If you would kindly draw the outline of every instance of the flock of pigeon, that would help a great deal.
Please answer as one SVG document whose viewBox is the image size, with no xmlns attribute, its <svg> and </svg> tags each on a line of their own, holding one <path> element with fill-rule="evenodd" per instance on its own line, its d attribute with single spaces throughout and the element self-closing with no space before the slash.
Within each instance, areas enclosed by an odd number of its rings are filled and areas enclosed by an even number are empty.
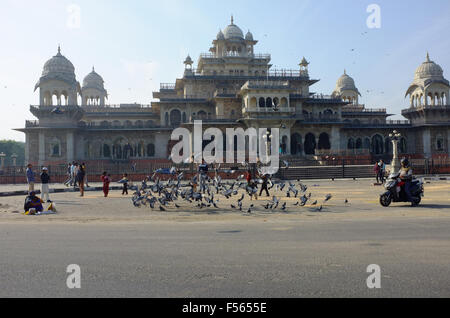
<svg viewBox="0 0 450 318">
<path fill-rule="evenodd" d="M 235 179 L 225 181 L 219 176 L 212 178 L 206 175 L 199 175 L 195 176 L 188 182 L 181 182 L 185 173 L 182 172 L 167 181 L 161 181 L 155 172 L 152 176 L 147 177 L 140 185 L 131 187 L 135 191 L 132 198 L 132 202 L 135 207 L 148 207 L 152 209 L 158 209 L 165 212 L 169 208 L 180 208 L 182 202 L 190 204 L 195 209 L 212 208 L 226 210 L 224 199 L 232 200 L 236 199 L 235 203 L 229 203 L 232 210 L 250 213 L 255 209 L 255 203 L 251 203 L 248 207 L 244 208 L 244 198 L 247 193 L 251 199 L 256 193 L 259 188 L 249 186 L 242 174 Z M 317 208 L 318 200 L 313 201 L 311 192 L 307 193 L 308 187 L 298 180 L 298 185 L 292 182 L 274 181 L 268 178 L 268 190 L 274 189 L 276 194 L 280 192 L 285 193 L 287 198 L 296 198 L 295 203 L 291 207 L 303 207 L 310 201 L 310 206 L 314 206 L 313 211 L 318 212 L 322 211 L 323 204 L 332 198 L 332 194 L 327 194 L 320 205 Z M 288 202 L 281 202 L 282 194 L 278 197 L 274 195 L 267 203 L 261 206 L 266 210 L 275 211 L 278 209 L 283 212 L 288 209 Z M 263 183 L 262 178 L 255 181 L 259 184 Z M 171 172 L 175 172 L 175 168 L 171 168 Z M 195 188 L 193 184 L 200 184 Z"/>
</svg>

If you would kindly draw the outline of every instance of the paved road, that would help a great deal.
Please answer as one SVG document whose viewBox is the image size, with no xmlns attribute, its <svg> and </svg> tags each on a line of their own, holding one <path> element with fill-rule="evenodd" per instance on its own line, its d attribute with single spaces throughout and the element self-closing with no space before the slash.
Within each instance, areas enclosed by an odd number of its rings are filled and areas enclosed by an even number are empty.
<svg viewBox="0 0 450 318">
<path fill-rule="evenodd" d="M 409 218 L 358 220 L 304 221 L 292 220 L 257 222 L 214 222 L 123 224 L 40 224 L 0 223 L 0 297 L 188 297 L 439 297 L 450 297 L 450 219 L 438 218 L 419 219 Z M 81 265 L 81 290 L 69 290 L 66 286 L 66 267 L 69 263 Z M 377 263 L 382 268 L 381 289 L 369 290 L 366 285 L 366 266 Z"/>
</svg>

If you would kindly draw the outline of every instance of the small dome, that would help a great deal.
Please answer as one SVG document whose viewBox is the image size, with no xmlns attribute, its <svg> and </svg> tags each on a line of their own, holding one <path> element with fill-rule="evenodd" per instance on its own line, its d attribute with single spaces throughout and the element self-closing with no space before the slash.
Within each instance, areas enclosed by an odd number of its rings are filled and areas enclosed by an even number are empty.
<svg viewBox="0 0 450 318">
<path fill-rule="evenodd" d="M 190 55 L 188 55 L 185 60 L 184 63 L 185 64 L 193 64 L 193 60 L 191 59 Z"/>
<path fill-rule="evenodd" d="M 42 74 L 43 77 L 48 76 L 57 75 L 61 76 L 75 80 L 75 69 L 72 63 L 65 57 L 60 53 L 60 47 L 58 47 L 58 53 L 45 63 Z"/>
<path fill-rule="evenodd" d="M 226 27 L 223 33 L 224 33 L 225 40 L 226 39 L 244 39 L 243 33 L 241 29 L 237 26 L 234 23 L 233 17 L 231 17 L 231 24 Z"/>
<path fill-rule="evenodd" d="M 437 64 L 430 60 L 428 52 L 427 54 L 426 61 L 419 66 L 416 70 L 415 75 L 415 79 L 432 79 L 430 78 L 437 79 L 435 78 L 443 79 L 443 71 L 441 67 Z"/>
<path fill-rule="evenodd" d="M 341 90 L 357 90 L 353 78 L 352 78 L 346 74 L 346 72 L 344 69 L 344 73 L 338 80 L 336 86 L 337 90 L 338 88 Z"/>
<path fill-rule="evenodd" d="M 102 77 L 97 73 L 95 71 L 93 66 L 92 72 L 87 75 L 84 79 L 83 82 L 83 87 L 81 88 L 94 88 L 102 90 L 104 89 L 104 81 Z"/>
<path fill-rule="evenodd" d="M 218 40 L 224 40 L 225 38 L 225 37 L 222 31 L 220 29 L 219 31 L 216 38 Z"/>
<path fill-rule="evenodd" d="M 249 31 L 248 31 L 245 37 L 245 40 L 249 41 L 253 41 L 254 40 L 253 37 L 252 33 Z"/>
</svg>

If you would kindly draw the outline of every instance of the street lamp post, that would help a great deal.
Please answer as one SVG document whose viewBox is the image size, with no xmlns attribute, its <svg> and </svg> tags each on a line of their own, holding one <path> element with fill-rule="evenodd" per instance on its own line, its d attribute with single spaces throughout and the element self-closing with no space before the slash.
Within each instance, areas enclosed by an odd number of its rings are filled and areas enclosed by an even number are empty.
<svg viewBox="0 0 450 318">
<path fill-rule="evenodd" d="M 16 154 L 12 154 L 11 156 L 13 168 L 14 167 L 17 165 L 17 160 L 18 156 Z"/>
<path fill-rule="evenodd" d="M 395 130 L 389 135 L 389 136 L 392 141 L 393 145 L 393 156 L 391 164 L 391 173 L 394 173 L 400 169 L 400 165 L 398 159 L 398 141 L 400 140 L 401 134 Z"/>
<path fill-rule="evenodd" d="M 270 151 L 270 141 L 273 136 L 272 136 L 270 131 L 267 131 L 266 134 L 263 135 L 263 139 L 265 140 L 266 148 L 266 162 L 268 163 L 270 159 L 269 153 Z"/>
<path fill-rule="evenodd" d="M 6 154 L 2 152 L 1 154 L 0 152 L 0 170 L 3 170 L 4 168 Z"/>
</svg>

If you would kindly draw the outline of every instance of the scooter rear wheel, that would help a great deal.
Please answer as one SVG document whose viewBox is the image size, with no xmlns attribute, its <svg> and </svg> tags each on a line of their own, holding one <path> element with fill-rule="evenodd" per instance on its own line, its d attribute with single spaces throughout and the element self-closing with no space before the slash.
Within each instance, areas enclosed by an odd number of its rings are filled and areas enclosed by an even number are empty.
<svg viewBox="0 0 450 318">
<path fill-rule="evenodd" d="M 384 207 L 388 207 L 391 203 L 392 199 L 390 195 L 384 194 L 383 193 L 380 197 L 380 204 Z"/>
</svg>

